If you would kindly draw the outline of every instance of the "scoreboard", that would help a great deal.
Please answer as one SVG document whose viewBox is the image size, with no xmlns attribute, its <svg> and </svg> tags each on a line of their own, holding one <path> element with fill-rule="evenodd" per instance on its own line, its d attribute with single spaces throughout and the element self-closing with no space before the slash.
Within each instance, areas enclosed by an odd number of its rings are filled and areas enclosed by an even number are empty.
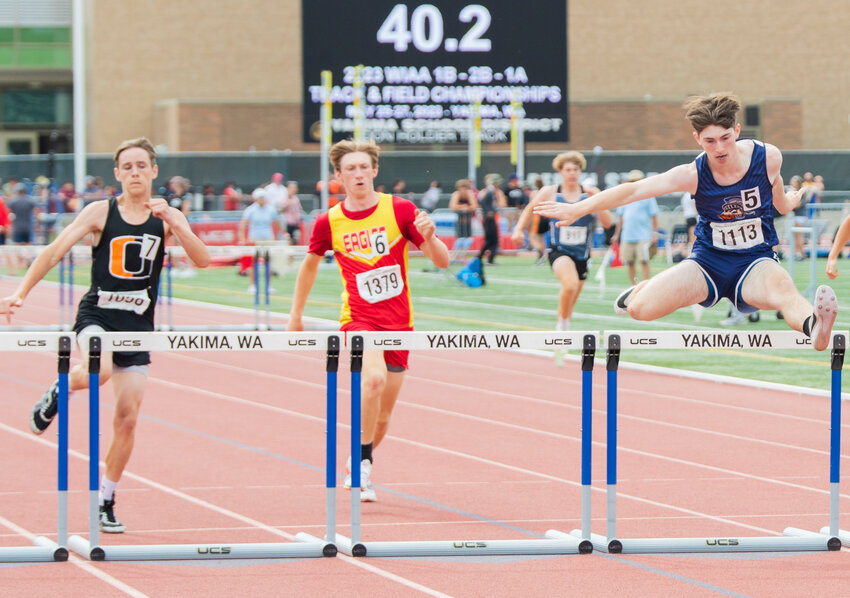
<svg viewBox="0 0 850 598">
<path fill-rule="evenodd" d="M 512 0 L 485 0 L 475 3 L 458 0 L 433 0 L 429 3 L 388 0 L 302 0 L 304 142 L 318 142 L 320 110 L 326 96 L 321 83 L 321 71 L 331 71 L 332 133 L 334 140 L 352 136 L 359 109 L 366 135 L 382 143 L 467 143 L 471 116 L 478 111 L 483 142 L 509 142 L 512 113 L 520 114 L 526 141 L 568 141 L 567 102 L 567 29 L 566 0 L 519 2 Z"/>
</svg>

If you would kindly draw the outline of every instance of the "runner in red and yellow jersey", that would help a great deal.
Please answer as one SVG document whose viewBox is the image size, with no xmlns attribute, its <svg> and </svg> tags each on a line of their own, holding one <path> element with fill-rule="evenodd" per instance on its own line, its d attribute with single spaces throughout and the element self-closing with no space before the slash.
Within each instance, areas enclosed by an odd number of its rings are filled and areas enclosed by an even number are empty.
<svg viewBox="0 0 850 598">
<path fill-rule="evenodd" d="M 445 245 L 435 234 L 435 225 L 431 218 L 408 200 L 375 191 L 374 180 L 378 173 L 378 146 L 373 142 L 356 142 L 344 140 L 331 147 L 330 158 L 336 177 L 347 191 L 344 200 L 319 217 L 314 226 L 308 252 L 298 274 L 288 328 L 294 331 L 303 330 L 302 314 L 309 293 L 315 281 L 319 265 L 326 251 L 332 250 L 340 267 L 343 284 L 341 326 L 343 331 L 413 330 L 412 307 L 407 275 L 408 263 L 408 243 L 414 243 L 437 267 L 446 268 L 449 263 L 449 253 Z M 369 502 L 377 499 L 371 483 L 372 453 L 386 434 L 392 410 L 400 390 L 408 359 L 407 351 L 365 351 L 361 377 L 362 422 L 361 441 L 361 500 Z M 350 488 L 350 477 L 346 476 L 345 486 Z"/>
</svg>

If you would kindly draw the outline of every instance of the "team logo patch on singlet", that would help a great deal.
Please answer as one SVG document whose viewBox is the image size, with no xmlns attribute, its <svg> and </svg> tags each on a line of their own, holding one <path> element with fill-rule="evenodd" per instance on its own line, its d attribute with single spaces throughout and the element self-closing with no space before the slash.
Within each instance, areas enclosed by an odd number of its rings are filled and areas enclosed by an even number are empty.
<svg viewBox="0 0 850 598">
<path fill-rule="evenodd" d="M 724 220 L 733 220 L 743 216 L 743 202 L 740 196 L 736 196 L 732 197 L 729 197 L 723 200 L 722 209 L 723 210 L 719 215 L 720 218 Z"/>
<path fill-rule="evenodd" d="M 125 279 L 147 279 L 151 275 L 159 247 L 162 241 L 160 237 L 148 234 L 140 236 L 129 235 L 114 237 L 110 243 L 109 273 L 116 278 Z"/>
</svg>

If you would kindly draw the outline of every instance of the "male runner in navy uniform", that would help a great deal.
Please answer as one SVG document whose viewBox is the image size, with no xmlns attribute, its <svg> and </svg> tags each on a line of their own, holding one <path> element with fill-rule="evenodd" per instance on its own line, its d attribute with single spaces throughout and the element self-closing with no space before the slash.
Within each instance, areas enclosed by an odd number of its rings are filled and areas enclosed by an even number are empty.
<svg viewBox="0 0 850 598">
<path fill-rule="evenodd" d="M 773 220 L 773 208 L 785 215 L 799 204 L 803 190 L 786 194 L 781 174 L 782 154 L 776 146 L 756 140 L 739 138 L 741 129 L 736 117 L 741 105 L 737 97 L 727 92 L 695 97 L 685 103 L 686 117 L 693 128 L 694 138 L 703 150 L 694 161 L 674 167 L 666 172 L 607 189 L 585 201 L 572 204 L 543 201 L 534 208 L 535 213 L 559 220 L 558 226 L 565 226 L 589 213 L 675 192 L 691 192 L 700 217 L 696 230 L 696 239 L 689 257 L 655 276 L 623 291 L 615 302 L 615 311 L 638 320 L 655 320 L 683 307 L 695 304 L 710 307 L 726 296 L 741 313 L 751 313 L 759 309 L 781 311 L 790 327 L 809 336 L 814 350 L 822 351 L 828 347 L 838 308 L 835 292 L 826 284 L 818 287 L 813 305 L 801 295 L 788 273 L 779 263 L 773 251 L 778 242 Z"/>
<path fill-rule="evenodd" d="M 84 360 L 72 368 L 69 377 L 69 390 L 88 389 L 88 355 L 89 337 L 103 331 L 151 331 L 154 327 L 154 314 L 166 240 L 173 234 L 197 268 L 209 264 L 209 254 L 203 243 L 192 231 L 184 214 L 159 197 L 152 197 L 152 183 L 158 172 L 155 150 L 146 137 L 123 142 L 114 153 L 114 176 L 122 184 L 122 194 L 116 198 L 94 202 L 85 207 L 80 213 L 35 260 L 14 293 L 0 300 L 0 314 L 6 314 L 8 322 L 17 308 L 21 307 L 32 288 L 86 235 L 92 234 L 92 258 L 91 287 L 81 300 L 74 328 Z M 115 490 L 132 451 L 135 427 L 144 393 L 150 355 L 146 352 L 114 352 L 105 354 L 101 364 L 100 384 L 112 378 L 115 400 L 112 441 L 105 458 L 106 465 L 100 490 L 100 527 L 106 533 L 122 533 L 125 528 L 114 516 Z M 30 422 L 33 433 L 40 434 L 49 426 L 57 411 L 58 383 L 54 382 L 33 409 Z"/>
</svg>

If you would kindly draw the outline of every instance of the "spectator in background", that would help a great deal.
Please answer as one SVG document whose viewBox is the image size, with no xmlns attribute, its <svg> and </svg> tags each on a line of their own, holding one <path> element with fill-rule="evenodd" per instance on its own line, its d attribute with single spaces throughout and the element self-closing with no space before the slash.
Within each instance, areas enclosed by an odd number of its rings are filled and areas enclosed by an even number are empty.
<svg viewBox="0 0 850 598">
<path fill-rule="evenodd" d="M 223 205 L 223 209 L 227 211 L 234 211 L 239 209 L 242 199 L 242 193 L 241 188 L 237 187 L 236 183 L 231 181 L 226 183 L 223 193 L 224 198 Z"/>
<path fill-rule="evenodd" d="M 815 205 L 821 202 L 823 192 L 825 188 L 824 184 L 823 177 L 819 175 L 815 176 L 810 171 L 803 174 L 803 187 L 809 196 L 808 203 L 807 216 L 811 219 L 817 217 L 818 208 Z"/>
<path fill-rule="evenodd" d="M 36 177 L 36 183 L 32 188 L 30 194 L 42 210 L 38 216 L 38 221 L 41 226 L 42 240 L 42 244 L 46 245 L 50 243 L 52 234 L 56 223 L 60 215 L 64 210 L 55 188 L 47 177 L 43 176 Z"/>
<path fill-rule="evenodd" d="M 11 200 L 15 196 L 16 192 L 16 187 L 18 183 L 18 180 L 16 176 L 11 176 L 2 187 L 2 194 L 7 200 Z"/>
<path fill-rule="evenodd" d="M 264 186 L 266 202 L 274 209 L 279 212 L 283 212 L 285 202 L 288 196 L 288 192 L 287 188 L 283 183 L 284 178 L 282 173 L 277 172 L 272 175 L 271 182 Z"/>
<path fill-rule="evenodd" d="M 430 183 L 429 187 L 422 195 L 420 204 L 422 209 L 429 213 L 433 212 L 437 208 L 442 192 L 441 185 L 438 180 L 435 180 Z"/>
<path fill-rule="evenodd" d="M 106 197 L 103 190 L 103 183 L 101 177 L 87 176 L 85 178 L 85 187 L 82 194 L 84 206 L 96 201 L 103 199 Z"/>
<path fill-rule="evenodd" d="M 548 218 L 534 214 L 531 220 L 528 236 L 529 240 L 529 244 L 538 254 L 538 258 L 535 265 L 542 265 L 546 263 L 546 245 L 545 236 L 548 232 L 550 226 Z M 544 185 L 543 178 L 539 176 L 534 179 L 534 189 L 529 195 L 529 206 Z M 525 209 L 529 209 L 527 205 Z"/>
<path fill-rule="evenodd" d="M 693 197 L 690 193 L 686 192 L 682 194 L 681 201 L 681 205 L 688 233 L 688 251 L 692 247 L 695 239 L 695 228 L 698 218 L 698 214 Z"/>
<path fill-rule="evenodd" d="M 203 199 L 203 210 L 206 211 L 218 210 L 218 197 L 212 184 L 207 183 L 203 185 L 203 189 L 202 193 Z"/>
<path fill-rule="evenodd" d="M 456 239 L 472 238 L 471 221 L 472 216 L 479 207 L 476 194 L 469 179 L 461 179 L 455 182 L 455 190 L 450 198 L 449 207 L 456 215 Z"/>
<path fill-rule="evenodd" d="M 492 173 L 485 176 L 485 188 L 479 195 L 478 201 L 481 209 L 484 232 L 484 242 L 478 256 L 481 261 L 489 251 L 488 264 L 492 265 L 499 248 L 499 240 L 498 215 L 499 209 L 506 207 L 506 200 L 500 186 L 502 180 L 500 175 Z"/>
<path fill-rule="evenodd" d="M 345 192 L 339 180 L 332 174 L 329 179 L 328 184 L 328 209 L 338 204 L 340 200 L 340 195 Z M 319 180 L 316 185 L 316 195 L 319 199 L 319 203 L 321 203 L 321 198 L 323 186 L 323 182 Z"/>
<path fill-rule="evenodd" d="M 396 179 L 393 184 L 392 190 L 391 194 L 398 197 L 402 197 L 406 199 L 413 200 L 413 193 L 407 191 L 406 185 L 406 181 L 403 179 Z"/>
<path fill-rule="evenodd" d="M 507 184 L 501 189 L 506 199 L 507 210 L 505 210 L 505 215 L 507 219 L 508 230 L 513 231 L 521 213 L 528 201 L 527 197 L 521 186 L 519 178 L 516 173 L 512 173 L 509 177 Z"/>
<path fill-rule="evenodd" d="M 264 187 L 259 187 L 252 192 L 253 203 L 243 212 L 238 235 L 239 243 L 243 245 L 272 245 L 275 239 L 273 225 L 279 213 L 266 202 Z M 248 293 L 256 293 L 257 289 L 253 281 L 253 272 L 249 272 L 252 281 L 248 289 Z M 269 292 L 274 292 L 270 287 Z M 273 269 L 270 263 L 269 268 Z"/>
<path fill-rule="evenodd" d="M 167 183 L 167 189 L 166 198 L 170 206 L 180 210 L 186 217 L 191 211 L 191 188 L 189 180 L 181 176 L 172 176 Z"/>
<path fill-rule="evenodd" d="M 17 245 L 30 245 L 32 242 L 34 219 L 38 210 L 36 200 L 28 195 L 25 183 L 18 183 L 15 188 L 15 197 L 9 202 L 8 207 L 12 216 L 12 240 Z M 14 268 L 18 268 L 25 264 L 23 256 L 18 255 L 16 258 Z"/>
<path fill-rule="evenodd" d="M 637 285 L 636 270 L 637 261 L 641 263 L 642 280 L 648 280 L 650 276 L 650 269 L 649 262 L 654 253 L 652 250 L 653 246 L 657 249 L 658 233 L 658 210 L 657 201 L 653 196 L 617 208 L 616 212 L 619 218 L 617 222 L 613 240 L 620 243 L 620 259 L 627 264 L 629 278 L 631 285 Z M 636 182 L 646 177 L 641 170 L 631 170 L 625 180 L 627 182 Z"/>
<path fill-rule="evenodd" d="M 75 213 L 80 206 L 79 203 L 79 195 L 74 187 L 74 183 L 70 181 L 65 181 L 58 191 L 58 195 L 62 204 L 64 214 L 65 213 Z"/>
<path fill-rule="evenodd" d="M 6 234 L 9 229 L 9 211 L 1 195 L 0 197 L 0 245 L 5 245 L 6 241 Z"/>
<path fill-rule="evenodd" d="M 291 180 L 287 184 L 287 195 L 282 207 L 282 212 L 287 234 L 291 245 L 295 245 L 299 243 L 300 239 L 300 227 L 302 216 L 302 208 L 300 200 L 298 196 L 298 182 Z"/>
<path fill-rule="evenodd" d="M 181 211 L 187 218 L 191 210 L 192 201 L 191 186 L 190 181 L 182 176 L 177 175 L 172 177 L 168 180 L 165 197 L 169 206 Z M 196 272 L 187 256 L 179 256 L 173 263 L 175 267 L 172 271 L 172 276 L 179 278 L 188 278 L 196 276 Z M 175 260 L 171 256 L 170 260 Z"/>
<path fill-rule="evenodd" d="M 802 227 L 808 225 L 807 206 L 811 196 L 813 187 L 803 187 L 804 179 L 798 175 L 793 175 L 789 181 L 789 185 L 786 188 L 786 193 L 792 193 L 797 192 L 803 189 L 800 202 L 793 210 L 794 227 Z M 792 259 L 799 261 L 804 260 L 804 235 L 800 232 L 794 232 L 794 254 Z"/>
</svg>

